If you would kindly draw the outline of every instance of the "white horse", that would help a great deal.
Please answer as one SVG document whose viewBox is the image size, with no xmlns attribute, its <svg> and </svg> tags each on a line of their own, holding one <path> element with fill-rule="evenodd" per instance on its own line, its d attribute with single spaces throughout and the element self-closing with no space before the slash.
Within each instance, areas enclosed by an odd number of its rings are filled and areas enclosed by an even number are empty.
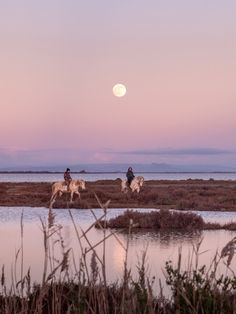
<svg viewBox="0 0 236 314">
<path fill-rule="evenodd" d="M 130 188 L 132 192 L 137 191 L 135 192 L 139 193 L 141 188 L 143 185 L 144 181 L 144 177 L 140 176 L 136 176 L 138 177 L 134 177 L 134 178 L 131 182 L 130 186 L 128 186 L 127 181 L 128 180 L 122 180 L 121 185 L 121 192 L 127 193 L 129 188 Z"/>
<path fill-rule="evenodd" d="M 85 187 L 85 181 L 83 180 L 71 180 L 71 181 L 68 188 L 66 183 L 63 181 L 53 183 L 52 188 L 52 193 L 50 201 L 50 208 L 55 201 L 58 194 L 60 196 L 64 193 L 70 193 L 70 201 L 72 204 L 74 193 L 78 195 L 78 196 L 80 200 L 80 196 L 79 189 L 83 190 L 87 189 Z"/>
</svg>

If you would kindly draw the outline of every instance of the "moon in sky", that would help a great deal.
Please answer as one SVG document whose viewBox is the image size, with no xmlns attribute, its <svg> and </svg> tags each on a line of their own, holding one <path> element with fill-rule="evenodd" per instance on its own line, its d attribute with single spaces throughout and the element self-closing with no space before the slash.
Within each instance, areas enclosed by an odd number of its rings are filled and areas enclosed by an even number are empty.
<svg viewBox="0 0 236 314">
<path fill-rule="evenodd" d="M 125 96 L 126 92 L 126 88 L 125 85 L 119 83 L 119 84 L 114 85 L 113 88 L 113 94 L 117 97 L 121 97 Z"/>
</svg>

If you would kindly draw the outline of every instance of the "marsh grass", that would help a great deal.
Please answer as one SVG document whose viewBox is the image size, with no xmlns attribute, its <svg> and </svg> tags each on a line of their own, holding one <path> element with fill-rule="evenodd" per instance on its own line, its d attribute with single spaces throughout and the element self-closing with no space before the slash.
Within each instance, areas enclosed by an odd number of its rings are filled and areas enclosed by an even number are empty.
<svg viewBox="0 0 236 314">
<path fill-rule="evenodd" d="M 202 217 L 194 213 L 188 212 L 190 213 L 176 212 L 163 209 L 159 211 L 152 211 L 148 213 L 144 213 L 133 210 L 126 210 L 123 214 L 111 219 L 106 222 L 106 227 L 113 228 L 128 228 L 130 219 L 133 221 L 133 228 L 150 228 L 154 230 L 165 229 L 177 229 L 186 230 L 199 229 L 203 229 L 204 225 L 204 221 Z M 95 226 L 99 228 L 99 224 Z M 105 227 L 104 223 L 102 226 Z"/>
<path fill-rule="evenodd" d="M 173 210 L 162 209 L 159 211 L 152 211 L 147 213 L 143 213 L 138 211 L 129 209 L 122 214 L 108 220 L 104 225 L 104 221 L 100 221 L 99 223 L 94 226 L 99 229 L 102 225 L 102 228 L 117 228 L 127 229 L 129 225 L 130 218 L 133 222 L 133 229 L 144 228 L 142 229 L 163 230 L 169 230 L 178 229 L 183 231 L 198 230 L 221 230 L 221 229 L 234 231 L 236 228 L 236 223 L 232 222 L 221 224 L 217 223 L 205 222 L 201 216 L 193 212 L 171 211 Z"/>
<path fill-rule="evenodd" d="M 219 254 L 217 251 L 209 267 L 199 265 L 199 256 L 201 255 L 200 248 L 201 241 L 194 248 L 195 256 L 195 264 L 192 259 L 187 270 L 181 270 L 181 266 L 183 257 L 180 251 L 179 255 L 178 265 L 174 266 L 172 261 L 167 261 L 165 269 L 166 271 L 166 282 L 171 287 L 173 302 L 177 313 L 200 313 L 204 314 L 219 313 L 236 313 L 236 276 L 230 266 L 236 251 L 236 236 L 231 241 L 224 246 Z M 230 274 L 221 275 L 217 274 L 219 263 L 222 262 L 227 266 L 227 272 Z"/>
<path fill-rule="evenodd" d="M 137 274 L 134 278 L 128 265 L 130 235 L 136 223 L 136 216 L 128 216 L 132 213 L 127 211 L 126 222 L 128 229 L 127 242 L 123 244 L 115 231 L 108 229 L 107 212 L 109 201 L 104 203 L 95 195 L 96 199 L 103 212 L 99 218 L 92 209 L 94 222 L 85 230 L 78 225 L 69 209 L 68 209 L 76 236 L 78 254 L 65 244 L 62 234 L 62 227 L 56 221 L 56 213 L 49 209 L 47 220 L 40 218 L 44 249 L 44 259 L 41 283 L 32 283 L 30 268 L 24 275 L 23 271 L 24 257 L 24 236 L 23 213 L 21 219 L 21 245 L 16 254 L 15 264 L 12 270 L 12 284 L 8 287 L 4 264 L 2 268 L 1 277 L 0 313 L 80 313 L 162 313 L 227 313 L 235 313 L 235 300 L 236 278 L 230 267 L 234 257 L 236 245 L 236 237 L 224 246 L 220 254 L 217 253 L 208 270 L 205 266 L 198 267 L 198 259 L 201 243 L 194 247 L 195 260 L 191 258 L 188 271 L 182 270 L 182 256 L 180 251 L 177 268 L 170 260 L 166 264 L 165 272 L 167 283 L 170 287 L 172 294 L 167 298 L 163 295 L 161 282 L 159 282 L 161 292 L 157 295 L 153 287 L 154 281 L 159 279 L 149 276 L 147 258 L 147 250 L 141 251 L 141 257 L 137 265 Z M 106 240 L 113 236 L 124 252 L 123 274 L 118 282 L 109 283 L 107 279 L 106 254 Z M 103 235 L 102 240 L 92 243 L 89 239 L 89 232 L 95 225 L 100 227 Z M 220 261 L 224 261 L 231 275 L 217 277 L 217 268 Z M 165 227 L 171 218 L 166 211 L 158 222 Z M 183 223 L 188 225 L 192 218 L 195 222 L 195 217 L 190 215 Z M 141 219 L 146 224 L 144 216 L 140 215 Z M 20 273 L 16 272 L 20 263 Z M 101 255 L 96 251 L 101 248 Z M 181 215 L 178 220 L 184 220 Z"/>
<path fill-rule="evenodd" d="M 97 208 L 98 205 L 93 192 L 97 194 L 100 200 L 105 203 L 107 199 L 111 200 L 113 208 L 138 208 L 142 207 L 151 208 L 164 208 L 184 210 L 190 209 L 193 210 L 209 210 L 236 211 L 236 180 L 202 180 L 198 179 L 190 180 L 147 180 L 138 196 L 128 192 L 125 196 L 121 192 L 120 179 L 116 180 L 100 180 L 93 182 L 86 182 L 87 190 L 81 191 L 81 201 L 76 196 L 73 203 L 68 206 L 75 208 Z M 51 194 L 51 183 L 45 182 L 0 182 L 1 206 L 21 206 L 44 207 L 49 205 L 49 201 Z M 55 200 L 54 208 L 65 208 L 67 204 L 67 198 L 65 194 Z"/>
</svg>

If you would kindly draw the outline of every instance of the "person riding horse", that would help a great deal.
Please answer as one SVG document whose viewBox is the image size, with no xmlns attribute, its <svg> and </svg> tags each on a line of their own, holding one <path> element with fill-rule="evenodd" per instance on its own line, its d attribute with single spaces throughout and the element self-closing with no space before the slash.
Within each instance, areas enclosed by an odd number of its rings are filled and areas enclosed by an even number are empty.
<svg viewBox="0 0 236 314">
<path fill-rule="evenodd" d="M 69 192 L 69 186 L 72 179 L 70 174 L 70 170 L 68 167 L 64 173 L 64 177 L 65 183 L 67 185 L 67 189 Z"/>
<path fill-rule="evenodd" d="M 130 185 L 135 176 L 133 172 L 132 167 L 129 167 L 127 173 L 126 174 L 127 180 L 127 184 L 130 188 Z"/>
</svg>

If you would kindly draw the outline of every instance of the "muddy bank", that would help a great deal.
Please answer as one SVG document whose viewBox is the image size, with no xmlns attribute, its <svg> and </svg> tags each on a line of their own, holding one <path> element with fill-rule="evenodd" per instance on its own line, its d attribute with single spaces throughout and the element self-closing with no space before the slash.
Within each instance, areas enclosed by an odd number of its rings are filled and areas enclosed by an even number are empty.
<svg viewBox="0 0 236 314">
<path fill-rule="evenodd" d="M 120 180 L 101 180 L 93 182 L 86 182 L 86 191 L 81 191 L 81 198 L 80 202 L 75 194 L 73 204 L 68 204 L 69 195 L 64 195 L 55 201 L 53 208 L 65 208 L 69 207 L 78 208 L 95 208 L 99 207 L 94 195 L 95 192 L 103 203 L 111 199 L 110 207 L 117 208 L 169 208 L 180 209 L 203 210 L 219 210 L 236 211 L 236 181 L 200 180 L 155 180 L 145 181 L 143 188 L 139 195 L 129 193 L 124 195 L 120 191 Z M 45 182 L 40 183 L 22 182 L 18 183 L 0 182 L 0 206 L 20 206 L 43 207 L 48 207 L 51 194 L 51 183 Z"/>
</svg>

